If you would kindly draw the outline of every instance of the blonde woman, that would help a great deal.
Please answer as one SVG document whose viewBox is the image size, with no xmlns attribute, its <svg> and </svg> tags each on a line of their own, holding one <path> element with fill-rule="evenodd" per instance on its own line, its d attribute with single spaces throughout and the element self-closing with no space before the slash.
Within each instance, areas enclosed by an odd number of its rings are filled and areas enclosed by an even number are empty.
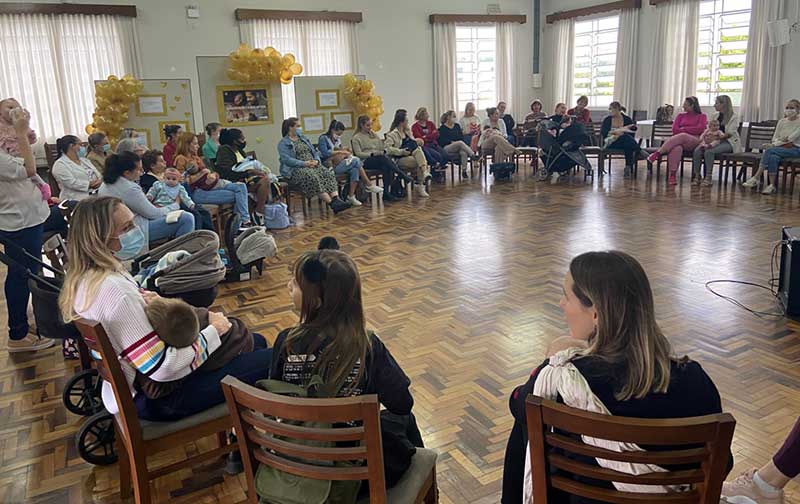
<svg viewBox="0 0 800 504">
<path fill-rule="evenodd" d="M 400 168 L 416 170 L 417 183 L 415 187 L 418 196 L 423 198 L 430 197 L 425 188 L 425 186 L 431 177 L 429 167 L 421 147 L 424 143 L 422 139 L 414 139 L 409 128 L 407 111 L 399 108 L 396 113 L 384 143 L 386 152 L 389 156 L 393 157 Z"/>
<path fill-rule="evenodd" d="M 510 408 L 515 420 L 505 454 L 502 504 L 530 502 L 532 487 L 529 468 L 525 470 L 528 439 L 525 412 L 525 399 L 531 393 L 575 407 L 571 398 L 578 398 L 595 413 L 644 418 L 685 418 L 721 412 L 720 396 L 713 382 L 698 363 L 674 356 L 670 343 L 656 321 L 653 294 L 646 274 L 639 262 L 629 255 L 618 251 L 584 253 L 574 258 L 564 279 L 560 304 L 570 335 L 555 341 L 548 352 L 550 357 L 534 370 L 527 382 L 511 392 Z M 728 470 L 733 466 L 731 457 Z"/>
<path fill-rule="evenodd" d="M 221 344 L 220 337 L 231 329 L 231 322 L 221 313 L 209 312 L 209 325 L 201 330 L 192 346 L 177 348 L 166 345 L 150 324 L 145 313 L 145 306 L 159 295 L 141 290 L 120 262 L 134 257 L 144 243 L 143 233 L 134 221 L 134 214 L 117 198 L 99 197 L 82 201 L 76 208 L 70 220 L 70 237 L 67 248 L 70 259 L 59 300 L 59 307 L 65 321 L 72 321 L 80 317 L 101 323 L 118 355 L 124 375 L 131 389 L 139 418 L 155 421 L 174 421 L 203 411 L 225 401 L 218 382 L 228 373 L 250 383 L 266 378 L 272 355 L 263 337 L 254 334 L 254 351 L 240 355 L 217 371 L 194 372 Z M 120 410 L 109 382 L 103 382 L 102 401 L 109 412 L 116 414 Z M 151 382 L 151 387 L 133 387 L 134 380 L 144 380 Z"/>
<path fill-rule="evenodd" d="M 739 117 L 734 111 L 731 99 L 728 95 L 720 95 L 715 99 L 714 108 L 719 114 L 716 119 L 720 125 L 720 129 L 723 133 L 719 144 L 712 147 L 707 147 L 703 144 L 698 145 L 693 151 L 692 170 L 695 185 L 711 186 L 715 156 L 719 154 L 740 152 Z M 701 177 L 700 167 L 704 161 L 706 170 L 705 179 Z"/>
</svg>

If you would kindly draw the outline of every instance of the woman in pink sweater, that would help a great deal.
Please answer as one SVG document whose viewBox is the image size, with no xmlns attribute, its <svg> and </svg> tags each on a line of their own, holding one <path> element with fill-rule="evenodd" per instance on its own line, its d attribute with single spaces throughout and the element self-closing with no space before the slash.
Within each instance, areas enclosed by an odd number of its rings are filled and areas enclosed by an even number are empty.
<svg viewBox="0 0 800 504">
<path fill-rule="evenodd" d="M 691 96 L 686 98 L 683 104 L 683 112 L 676 117 L 672 126 L 673 136 L 666 140 L 659 149 L 648 157 L 649 162 L 655 162 L 662 155 L 667 154 L 667 164 L 669 172 L 669 185 L 677 184 L 676 174 L 682 160 L 684 151 L 692 152 L 701 142 L 700 137 L 707 125 L 707 117 L 702 113 L 697 97 Z"/>
</svg>

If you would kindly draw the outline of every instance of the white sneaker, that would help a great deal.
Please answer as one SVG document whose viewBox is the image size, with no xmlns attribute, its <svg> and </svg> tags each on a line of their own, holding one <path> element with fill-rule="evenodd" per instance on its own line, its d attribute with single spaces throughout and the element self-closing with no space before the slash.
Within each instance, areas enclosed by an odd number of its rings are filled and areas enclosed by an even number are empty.
<svg viewBox="0 0 800 504">
<path fill-rule="evenodd" d="M 753 479 L 756 472 L 755 467 L 741 474 L 741 475 L 734 480 L 723 484 L 722 491 L 722 496 L 732 503 L 745 502 L 752 502 L 760 504 L 783 504 L 784 500 L 784 494 L 783 490 L 767 493 L 760 489 Z"/>
<path fill-rule="evenodd" d="M 374 185 L 366 186 L 366 190 L 369 192 L 377 194 L 383 192 L 383 188 L 377 185 L 378 184 L 372 184 Z"/>
<path fill-rule="evenodd" d="M 759 185 L 760 183 L 760 179 L 756 177 L 751 177 L 746 181 L 741 184 L 743 185 L 741 186 L 750 188 L 751 187 L 755 187 Z"/>
<path fill-rule="evenodd" d="M 558 172 L 553 172 L 550 177 L 550 183 L 553 185 L 559 184 L 558 183 L 560 177 L 560 173 Z"/>
<path fill-rule="evenodd" d="M 417 184 L 415 189 L 417 196 L 424 198 L 428 198 L 429 196 L 428 192 L 426 191 L 425 186 L 421 184 Z"/>
<path fill-rule="evenodd" d="M 767 195 L 776 193 L 776 188 L 773 184 L 769 184 L 762 190 L 762 194 L 763 194 Z"/>
<path fill-rule="evenodd" d="M 8 353 L 27 352 L 40 350 L 48 348 L 54 345 L 55 340 L 46 338 L 42 338 L 34 334 L 28 333 L 25 337 L 19 340 L 8 340 L 7 347 Z"/>
<path fill-rule="evenodd" d="M 362 206 L 362 204 L 354 195 L 350 195 L 347 199 L 346 201 L 351 204 L 351 206 L 355 207 Z"/>
</svg>

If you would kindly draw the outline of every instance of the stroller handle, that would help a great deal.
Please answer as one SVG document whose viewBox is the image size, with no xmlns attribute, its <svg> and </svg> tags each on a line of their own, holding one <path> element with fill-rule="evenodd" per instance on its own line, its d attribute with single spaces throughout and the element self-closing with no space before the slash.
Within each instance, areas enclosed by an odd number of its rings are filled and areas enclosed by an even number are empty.
<svg viewBox="0 0 800 504">
<path fill-rule="evenodd" d="M 44 262 L 39 258 L 31 254 L 22 247 L 12 242 L 0 237 L 0 243 L 5 247 L 7 252 L 8 247 L 11 247 L 18 251 L 20 251 L 29 259 L 33 260 L 39 265 L 57 275 L 64 275 L 64 272 Z M 26 270 L 31 274 L 27 267 L 12 258 L 5 253 L 0 253 L 0 261 L 8 267 L 14 266 Z"/>
</svg>

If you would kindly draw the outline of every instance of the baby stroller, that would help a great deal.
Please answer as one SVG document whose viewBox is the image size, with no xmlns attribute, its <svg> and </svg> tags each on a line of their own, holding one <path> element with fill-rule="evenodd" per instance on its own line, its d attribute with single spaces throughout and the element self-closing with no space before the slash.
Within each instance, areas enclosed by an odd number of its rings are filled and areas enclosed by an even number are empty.
<svg viewBox="0 0 800 504">
<path fill-rule="evenodd" d="M 577 166 L 584 168 L 584 183 L 588 177 L 593 177 L 593 167 L 579 147 L 590 144 L 590 138 L 582 124 L 573 124 L 559 131 L 559 125 L 549 120 L 541 120 L 539 127 L 539 147 L 541 151 L 541 158 L 544 164 L 537 172 L 537 178 L 541 181 L 545 180 L 554 173 L 562 174 Z M 555 131 L 555 135 L 550 132 Z"/>
<path fill-rule="evenodd" d="M 28 253 L 15 244 L 0 239 L 0 243 L 7 247 L 15 247 L 20 250 L 30 259 L 38 263 L 42 270 L 51 272 L 53 277 L 35 274 L 4 253 L 0 253 L 0 261 L 8 267 L 16 267 L 25 269 L 32 300 L 35 321 L 39 335 L 43 337 L 62 340 L 66 338 L 72 338 L 78 342 L 78 347 L 81 370 L 66 381 L 62 394 L 62 398 L 66 409 L 75 414 L 88 417 L 76 434 L 76 446 L 81 457 L 88 462 L 97 465 L 108 465 L 116 462 L 115 439 L 113 416 L 106 412 L 102 404 L 101 393 L 102 382 L 96 369 L 92 368 L 92 358 L 78 331 L 72 323 L 65 324 L 60 314 L 58 299 L 63 282 L 63 272 Z"/>
<path fill-rule="evenodd" d="M 217 286 L 225 277 L 226 269 L 219 254 L 219 238 L 215 232 L 206 230 L 198 230 L 174 239 L 134 259 L 131 270 L 134 275 L 141 274 L 144 278 L 143 287 L 165 297 L 179 298 L 194 306 L 201 307 L 208 307 L 214 302 L 217 292 Z M 184 250 L 188 254 L 172 262 L 167 254 Z M 163 267 L 158 267 L 161 261 Z"/>
</svg>

